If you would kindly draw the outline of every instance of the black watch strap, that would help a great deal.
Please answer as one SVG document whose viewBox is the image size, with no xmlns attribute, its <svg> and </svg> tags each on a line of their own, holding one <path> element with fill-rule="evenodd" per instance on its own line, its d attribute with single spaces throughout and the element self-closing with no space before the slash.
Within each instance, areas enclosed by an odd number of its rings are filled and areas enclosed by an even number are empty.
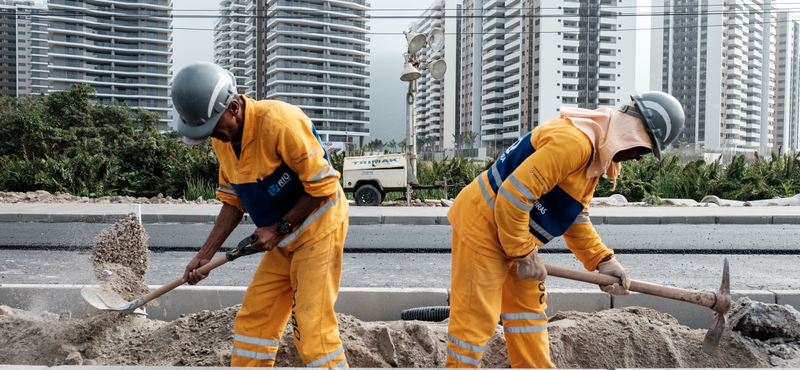
<svg viewBox="0 0 800 370">
<path fill-rule="evenodd" d="M 282 219 L 277 222 L 278 230 L 279 234 L 288 234 L 292 232 L 292 225 L 288 222 Z"/>
</svg>

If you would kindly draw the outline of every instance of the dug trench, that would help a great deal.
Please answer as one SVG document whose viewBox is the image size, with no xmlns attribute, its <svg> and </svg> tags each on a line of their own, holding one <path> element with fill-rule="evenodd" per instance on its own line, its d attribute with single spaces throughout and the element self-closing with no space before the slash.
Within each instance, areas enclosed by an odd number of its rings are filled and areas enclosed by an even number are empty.
<svg viewBox="0 0 800 370">
<path fill-rule="evenodd" d="M 670 315 L 646 308 L 636 307 L 608 310 L 592 313 L 560 312 L 550 318 L 548 327 L 552 360 L 558 368 L 625 368 L 800 367 L 800 312 L 791 307 L 755 302 L 743 298 L 733 304 L 718 356 L 709 356 L 701 351 L 705 331 L 682 326 Z M 73 318 L 68 312 L 52 313 L 41 310 L 26 311 L 0 306 L 0 365 L 133 365 L 156 366 L 229 366 L 233 340 L 233 325 L 238 306 L 186 315 L 171 322 L 151 320 L 141 316 L 108 312 L 85 318 Z M 350 367 L 390 367 L 419 368 L 444 367 L 447 347 L 447 321 L 434 323 L 417 321 L 363 322 L 351 316 L 338 314 L 340 333 Z M 131 216 L 103 232 L 99 237 L 92 254 L 92 261 L 99 286 L 123 300 L 132 300 L 148 292 L 144 283 L 148 265 L 146 235 L 135 217 Z M 488 368 L 507 368 L 509 364 L 502 327 L 498 327 L 485 349 L 482 366 Z M 305 367 L 292 342 L 291 327 L 286 326 L 275 364 L 280 367 Z"/>
</svg>

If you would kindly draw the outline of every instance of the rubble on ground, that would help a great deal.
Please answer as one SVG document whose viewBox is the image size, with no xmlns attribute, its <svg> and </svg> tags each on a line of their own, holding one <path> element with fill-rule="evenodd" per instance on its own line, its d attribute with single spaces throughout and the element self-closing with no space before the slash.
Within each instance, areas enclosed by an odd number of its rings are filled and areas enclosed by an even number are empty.
<svg viewBox="0 0 800 370">
<path fill-rule="evenodd" d="M 670 315 L 646 308 L 634 307 L 606 310 L 594 313 L 560 312 L 549 320 L 549 333 L 552 360 L 558 368 L 688 368 L 739 367 L 754 368 L 799 366 L 797 338 L 774 337 L 765 340 L 747 336 L 767 330 L 775 335 L 796 335 L 798 326 L 795 310 L 789 306 L 768 305 L 739 300 L 729 316 L 733 330 L 725 333 L 717 357 L 701 352 L 705 330 L 682 326 Z M 171 322 L 152 320 L 139 316 L 107 312 L 88 318 L 73 318 L 66 314 L 43 313 L 38 315 L 0 305 L 0 364 L 56 366 L 61 364 L 167 366 L 229 366 L 232 347 L 234 318 L 239 306 L 187 315 Z M 391 367 L 414 368 L 444 367 L 447 345 L 447 321 L 435 323 L 416 321 L 364 322 L 349 315 L 338 314 L 340 333 L 350 367 L 387 368 Z M 502 327 L 498 326 L 485 351 L 482 366 L 486 368 L 509 368 Z M 291 327 L 287 325 L 276 360 L 277 367 L 305 367 L 292 342 Z M 777 332 L 770 328 L 780 321 L 742 320 L 749 314 L 761 317 L 761 312 L 788 319 L 788 330 Z"/>
</svg>

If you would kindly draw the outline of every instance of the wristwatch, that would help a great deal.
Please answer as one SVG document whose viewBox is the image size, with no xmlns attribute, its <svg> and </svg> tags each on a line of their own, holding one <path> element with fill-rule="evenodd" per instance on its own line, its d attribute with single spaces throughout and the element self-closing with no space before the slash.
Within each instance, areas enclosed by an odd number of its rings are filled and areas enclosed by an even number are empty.
<svg viewBox="0 0 800 370">
<path fill-rule="evenodd" d="M 288 222 L 283 220 L 279 220 L 277 223 L 277 228 L 279 233 L 282 234 L 288 234 L 292 232 L 292 225 Z"/>
</svg>

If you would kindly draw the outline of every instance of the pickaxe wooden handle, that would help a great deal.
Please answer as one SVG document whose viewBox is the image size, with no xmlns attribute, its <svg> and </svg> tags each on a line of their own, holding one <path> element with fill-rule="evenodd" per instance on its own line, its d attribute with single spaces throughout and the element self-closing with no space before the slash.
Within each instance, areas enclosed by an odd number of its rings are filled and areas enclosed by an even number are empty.
<svg viewBox="0 0 800 370">
<path fill-rule="evenodd" d="M 710 308 L 717 313 L 712 324 L 705 337 L 703 347 L 704 352 L 713 355 L 717 354 L 720 342 L 725 326 L 725 316 L 731 305 L 729 277 L 729 267 L 727 259 L 725 259 L 722 283 L 718 292 L 698 291 L 666 286 L 638 281 L 632 281 L 629 290 L 650 295 L 687 302 Z M 601 285 L 612 285 L 616 283 L 622 283 L 620 279 L 612 276 L 553 265 L 546 264 L 547 275 Z"/>
</svg>

